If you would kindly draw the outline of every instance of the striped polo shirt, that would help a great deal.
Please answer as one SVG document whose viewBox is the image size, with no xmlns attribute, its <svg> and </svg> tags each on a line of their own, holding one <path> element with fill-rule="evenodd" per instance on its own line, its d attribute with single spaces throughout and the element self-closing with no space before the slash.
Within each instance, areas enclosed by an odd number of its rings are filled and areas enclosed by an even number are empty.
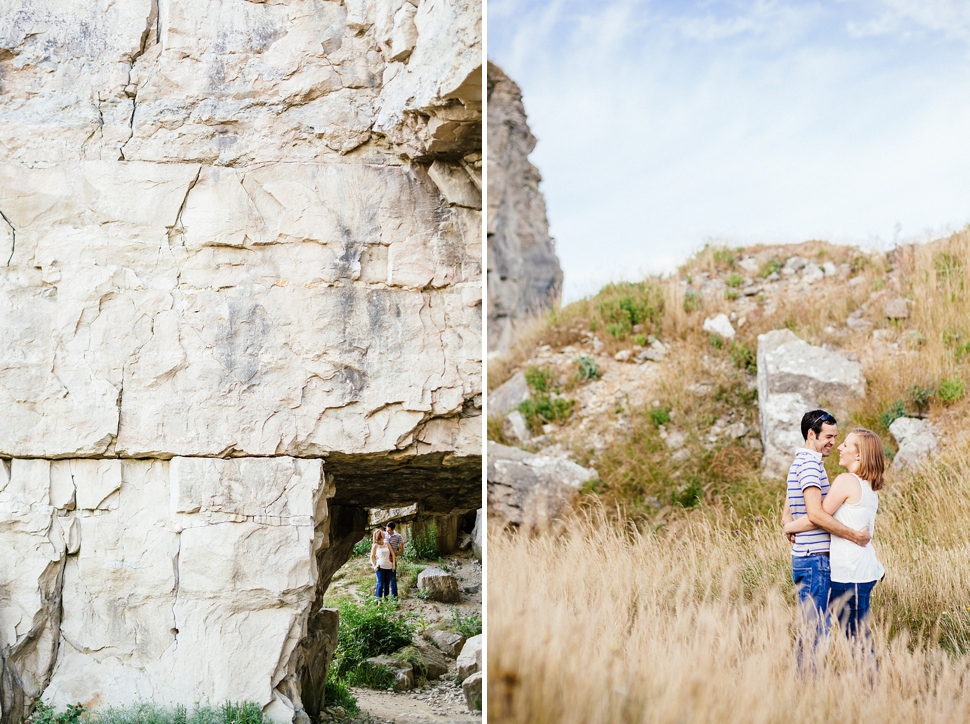
<svg viewBox="0 0 970 724">
<path fill-rule="evenodd" d="M 808 487 L 819 487 L 823 501 L 829 490 L 829 482 L 822 460 L 822 454 L 803 448 L 798 451 L 789 471 L 787 482 L 787 495 L 790 511 L 795 519 L 807 514 L 803 492 Z M 792 556 L 801 557 L 814 553 L 828 553 L 830 548 L 830 534 L 818 527 L 810 531 L 796 534 L 795 542 L 792 548 Z"/>
<path fill-rule="evenodd" d="M 391 546 L 396 554 L 398 554 L 399 547 L 403 545 L 403 536 L 396 532 L 386 535 L 386 540 Z"/>
</svg>

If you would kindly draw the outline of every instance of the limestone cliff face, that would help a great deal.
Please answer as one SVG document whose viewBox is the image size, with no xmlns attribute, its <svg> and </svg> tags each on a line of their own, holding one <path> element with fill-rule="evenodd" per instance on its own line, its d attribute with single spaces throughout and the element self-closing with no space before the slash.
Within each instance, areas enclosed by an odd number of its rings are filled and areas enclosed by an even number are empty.
<svg viewBox="0 0 970 724">
<path fill-rule="evenodd" d="M 499 67 L 488 63 L 488 207 L 487 211 L 488 349 L 489 353 L 505 351 L 512 342 L 516 322 L 559 301 L 563 276 L 549 231 L 544 199 L 538 188 L 540 173 L 527 159 L 537 142 L 529 129 L 519 88 Z"/>
<path fill-rule="evenodd" d="M 4 724 L 19 721 L 38 690 L 53 703 L 121 704 L 145 698 L 176 702 L 256 699 L 275 720 L 304 720 L 320 707 L 333 622 L 319 612 L 322 593 L 366 524 L 361 507 L 415 503 L 439 513 L 480 508 L 481 421 L 481 7 L 475 0 L 128 0 L 12 0 L 0 12 L 0 548 L 0 607 L 0 702 Z"/>
</svg>

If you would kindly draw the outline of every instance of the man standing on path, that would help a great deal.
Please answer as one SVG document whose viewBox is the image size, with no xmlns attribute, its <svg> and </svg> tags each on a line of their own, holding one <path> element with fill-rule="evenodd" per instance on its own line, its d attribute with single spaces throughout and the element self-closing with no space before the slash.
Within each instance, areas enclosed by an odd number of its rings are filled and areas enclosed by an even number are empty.
<svg viewBox="0 0 970 724">
<path fill-rule="evenodd" d="M 827 627 L 830 585 L 830 569 L 829 554 L 831 534 L 864 546 L 870 541 L 871 535 L 867 528 L 857 531 L 845 526 L 822 509 L 822 502 L 829 489 L 829 482 L 822 460 L 829 454 L 837 436 L 837 420 L 825 410 L 814 410 L 803 415 L 800 428 L 806 445 L 799 449 L 790 468 L 787 480 L 787 496 L 782 518 L 785 524 L 804 515 L 817 527 L 806 532 L 795 534 L 792 541 L 792 576 L 798 592 L 799 606 L 807 623 L 816 626 L 816 633 L 823 633 Z"/>
<path fill-rule="evenodd" d="M 403 552 L 404 544 L 404 539 L 402 535 L 396 532 L 396 524 L 393 522 L 389 522 L 386 527 L 386 539 L 395 553 L 396 560 L 399 560 Z M 394 568 L 391 572 L 390 587 L 390 595 L 396 598 L 398 597 L 397 582 L 397 567 L 396 564 Z"/>
</svg>

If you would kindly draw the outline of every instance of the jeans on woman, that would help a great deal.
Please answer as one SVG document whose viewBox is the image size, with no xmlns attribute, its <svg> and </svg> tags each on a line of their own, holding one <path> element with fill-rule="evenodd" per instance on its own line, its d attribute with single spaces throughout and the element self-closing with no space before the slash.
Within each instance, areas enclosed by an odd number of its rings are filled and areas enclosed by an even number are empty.
<svg viewBox="0 0 970 724">
<path fill-rule="evenodd" d="M 386 569 L 378 567 L 376 571 L 377 583 L 375 591 L 375 595 L 378 599 L 390 596 L 390 585 L 392 569 Z"/>
<path fill-rule="evenodd" d="M 843 583 L 831 581 L 831 599 L 834 611 L 838 613 L 838 618 L 847 636 L 854 637 L 861 635 L 868 638 L 868 629 L 866 621 L 870 608 L 870 595 L 877 581 L 861 583 Z"/>
</svg>

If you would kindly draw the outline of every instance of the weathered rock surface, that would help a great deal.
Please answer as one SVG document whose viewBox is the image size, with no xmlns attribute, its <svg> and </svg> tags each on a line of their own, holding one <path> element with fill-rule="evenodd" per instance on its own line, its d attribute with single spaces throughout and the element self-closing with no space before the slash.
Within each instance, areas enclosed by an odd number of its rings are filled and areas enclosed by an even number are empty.
<svg viewBox="0 0 970 724">
<path fill-rule="evenodd" d="M 529 398 L 530 392 L 524 373 L 520 369 L 512 377 L 488 395 L 488 417 L 500 417 L 512 411 L 520 404 Z"/>
<path fill-rule="evenodd" d="M 508 349 L 514 339 L 514 327 L 517 322 L 559 301 L 563 276 L 549 231 L 544 199 L 538 188 L 541 179 L 538 170 L 527 160 L 537 141 L 528 127 L 520 89 L 499 67 L 488 63 L 488 201 L 487 220 L 488 350 L 492 354 Z"/>
<path fill-rule="evenodd" d="M 883 315 L 888 319 L 894 320 L 905 319 L 909 317 L 909 307 L 905 298 L 896 297 L 889 300 L 885 303 L 883 310 Z"/>
<path fill-rule="evenodd" d="M 889 430 L 898 444 L 899 448 L 893 460 L 894 465 L 902 469 L 916 469 L 931 455 L 938 449 L 938 442 L 931 423 L 927 420 L 903 417 L 897 419 L 890 424 Z"/>
<path fill-rule="evenodd" d="M 455 659 L 459 655 L 466 639 L 463 635 L 436 629 L 434 629 L 427 633 L 428 637 L 440 651 Z"/>
<path fill-rule="evenodd" d="M 485 534 L 486 523 L 486 519 L 481 508 L 476 511 L 476 519 L 472 534 L 472 547 L 474 555 L 478 560 L 482 560 L 483 554 L 483 542 Z"/>
<path fill-rule="evenodd" d="M 772 331 L 758 336 L 758 393 L 762 443 L 764 447 L 763 472 L 766 477 L 779 478 L 786 475 L 796 450 L 804 444 L 800 427 L 802 417 L 806 412 L 823 406 L 838 418 L 845 411 L 848 401 L 864 393 L 865 383 L 861 365 L 836 352 L 809 345 L 788 329 Z"/>
<path fill-rule="evenodd" d="M 737 334 L 727 315 L 721 313 L 713 317 L 705 319 L 703 325 L 702 329 L 707 332 L 718 335 L 726 339 L 732 339 Z"/>
<path fill-rule="evenodd" d="M 448 662 L 441 651 L 430 644 L 417 638 L 413 641 L 413 645 L 420 655 L 425 671 L 426 677 L 430 680 L 436 679 L 447 673 L 448 669 Z"/>
<path fill-rule="evenodd" d="M 420 573 L 417 580 L 418 589 L 426 594 L 429 599 L 446 603 L 457 603 L 460 599 L 460 594 L 457 579 L 449 573 L 437 567 L 429 567 Z"/>
<path fill-rule="evenodd" d="M 482 709 L 482 698 L 483 680 L 484 676 L 483 672 L 479 671 L 471 675 L 462 682 L 462 686 L 468 708 L 473 711 Z"/>
<path fill-rule="evenodd" d="M 513 443 L 522 444 L 529 442 L 533 437 L 529 428 L 527 419 L 523 413 L 515 409 L 507 415 L 502 421 L 501 429 L 504 436 Z"/>
<path fill-rule="evenodd" d="M 367 509 L 420 504 L 422 511 L 445 515 L 481 507 L 481 6 L 476 0 L 357 0 L 290 3 L 235 0 L 11 1 L 0 15 L 0 397 L 0 687 L 3 724 L 19 723 L 37 693 L 54 704 L 122 705 L 143 699 L 180 703 L 255 700 L 274 721 L 305 720 L 322 712 L 326 672 L 336 635 L 336 612 L 321 608 L 326 585 L 363 534 Z"/>
<path fill-rule="evenodd" d="M 502 524 L 529 529 L 542 529 L 548 527 L 564 513 L 575 499 L 583 483 L 596 477 L 596 472 L 565 459 L 551 456 L 536 455 L 489 441 L 488 446 L 487 479 L 488 495 L 488 512 L 491 519 Z"/>
<path fill-rule="evenodd" d="M 457 660 L 458 678 L 463 681 L 476 672 L 482 671 L 482 659 L 484 640 L 484 635 L 477 635 L 467 640 Z"/>
</svg>

